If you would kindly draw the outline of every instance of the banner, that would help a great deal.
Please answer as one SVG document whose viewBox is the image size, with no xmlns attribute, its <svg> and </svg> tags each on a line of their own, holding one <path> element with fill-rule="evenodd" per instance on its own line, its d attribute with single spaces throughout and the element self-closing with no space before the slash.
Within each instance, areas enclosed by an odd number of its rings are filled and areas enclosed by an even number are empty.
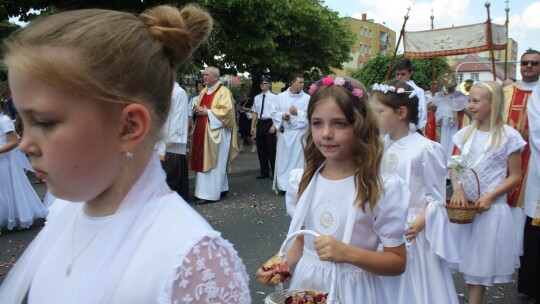
<svg viewBox="0 0 540 304">
<path fill-rule="evenodd" d="M 404 37 L 404 56 L 408 58 L 430 58 L 442 56 L 476 53 L 492 49 L 495 50 L 504 50 L 507 44 L 506 37 L 506 30 L 505 25 L 491 24 L 492 32 L 492 46 L 490 46 L 488 35 L 488 27 L 487 23 L 482 23 L 470 25 L 431 30 L 411 32 L 405 32 Z"/>
</svg>

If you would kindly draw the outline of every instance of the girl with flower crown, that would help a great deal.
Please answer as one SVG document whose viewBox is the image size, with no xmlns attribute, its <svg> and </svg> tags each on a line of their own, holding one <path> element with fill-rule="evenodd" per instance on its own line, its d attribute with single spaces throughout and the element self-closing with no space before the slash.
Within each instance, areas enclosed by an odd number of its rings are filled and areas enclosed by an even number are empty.
<svg viewBox="0 0 540 304">
<path fill-rule="evenodd" d="M 292 216 L 289 235 L 303 228 L 323 235 L 318 237 L 307 236 L 297 237 L 282 263 L 291 266 L 297 264 L 290 285 L 290 289 L 305 289 L 330 291 L 332 263 L 337 263 L 337 297 L 341 303 L 387 303 L 379 276 L 397 275 L 403 272 L 406 261 L 404 228 L 409 191 L 403 180 L 396 176 L 381 175 L 380 167 L 383 149 L 378 130 L 376 115 L 368 104 L 368 97 L 362 85 L 358 82 L 337 77 L 323 79 L 312 85 L 308 111 L 309 128 L 306 134 L 306 146 L 304 152 L 306 163 L 305 168 L 291 171 L 286 197 L 287 212 Z M 267 270 L 261 267 L 256 274 L 259 281 L 268 285 L 274 285 L 272 278 L 280 269 Z M 383 252 L 377 252 L 378 243 L 383 243 Z"/>
<path fill-rule="evenodd" d="M 385 148 L 382 164 L 383 173 L 399 175 L 407 182 L 411 195 L 408 205 L 408 213 L 406 229 L 408 259 L 405 273 L 396 277 L 382 278 L 386 293 L 391 303 L 459 303 L 448 262 L 458 263 L 461 259 L 445 208 L 446 189 L 445 184 L 446 169 L 443 149 L 441 145 L 423 136 L 417 129 L 419 106 L 415 90 L 402 80 L 392 80 L 384 84 L 373 86 L 371 104 L 379 116 L 381 131 L 387 134 L 383 137 Z"/>
<path fill-rule="evenodd" d="M 521 152 L 526 144 L 519 132 L 504 123 L 502 115 L 504 104 L 504 97 L 501 85 L 493 81 L 474 83 L 469 93 L 469 109 L 474 120 L 472 124 L 460 130 L 454 135 L 453 140 L 466 166 L 475 170 L 479 180 L 478 185 L 473 173 L 459 179 L 453 178 L 452 183 L 454 192 L 450 202 L 455 205 L 463 205 L 470 201 L 476 201 L 478 210 L 473 222 L 465 227 L 467 231 L 458 235 L 463 241 L 464 246 L 462 250 L 464 258 L 457 269 L 462 273 L 469 288 L 469 304 L 478 304 L 482 302 L 486 287 L 499 283 L 510 282 L 515 269 L 519 267 L 519 255 L 517 250 L 514 223 L 507 201 L 507 193 L 520 182 L 521 166 Z M 478 186 L 481 192 L 478 198 Z"/>
</svg>

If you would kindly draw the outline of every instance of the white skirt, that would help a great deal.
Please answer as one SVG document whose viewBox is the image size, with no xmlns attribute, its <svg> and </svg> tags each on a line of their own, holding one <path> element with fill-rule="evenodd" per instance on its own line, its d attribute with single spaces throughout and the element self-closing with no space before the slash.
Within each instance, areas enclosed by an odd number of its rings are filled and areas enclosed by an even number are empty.
<svg viewBox="0 0 540 304">
<path fill-rule="evenodd" d="M 31 226 L 35 218 L 46 218 L 48 211 L 42 203 L 28 179 L 23 168 L 28 168 L 28 162 L 23 154 L 16 148 L 8 152 L 0 155 L 0 227 L 6 227 L 10 230 L 16 227 L 27 228 Z"/>
<path fill-rule="evenodd" d="M 460 228 L 460 232 L 455 235 L 464 238 L 462 252 L 464 258 L 462 263 L 459 264 L 459 272 L 463 273 L 465 280 L 468 284 L 491 286 L 498 283 L 504 283 L 512 281 L 512 275 L 520 264 L 517 250 L 514 223 L 511 213 L 510 208 L 506 202 L 505 197 L 498 197 L 492 204 L 490 210 L 480 214 L 476 214 L 474 221 L 470 224 Z"/>
<path fill-rule="evenodd" d="M 338 264 L 337 297 L 341 303 L 372 303 L 383 304 L 387 303 L 379 277 L 350 264 Z M 296 266 L 290 285 L 290 289 L 306 289 L 327 292 L 330 290 L 331 266 L 331 262 L 321 261 L 313 250 L 308 249 L 304 247 L 303 255 Z"/>
</svg>

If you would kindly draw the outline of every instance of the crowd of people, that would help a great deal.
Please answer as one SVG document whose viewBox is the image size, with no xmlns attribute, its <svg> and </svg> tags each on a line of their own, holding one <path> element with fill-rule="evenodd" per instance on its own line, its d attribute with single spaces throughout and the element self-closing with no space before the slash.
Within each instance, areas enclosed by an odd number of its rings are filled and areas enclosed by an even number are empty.
<svg viewBox="0 0 540 304">
<path fill-rule="evenodd" d="M 195 203 L 215 203 L 229 191 L 227 169 L 245 141 L 257 149 L 261 170 L 257 179 L 272 178 L 274 191 L 285 195 L 285 205 L 290 218 L 289 237 L 307 229 L 311 234 L 296 237 L 277 268 L 260 267 L 254 275 L 260 283 L 275 286 L 274 275 L 295 266 L 289 288 L 328 291 L 342 303 L 459 303 L 451 272 L 461 272 L 469 288 L 468 303 L 481 304 L 487 286 L 510 281 L 518 268 L 518 291 L 540 302 L 540 189 L 536 186 L 540 181 L 540 53 L 530 49 L 521 57 L 521 81 L 505 87 L 494 81 L 473 82 L 467 96 L 448 90 L 425 92 L 413 82 L 414 71 L 408 58 L 395 63 L 396 79 L 368 87 L 351 78 L 327 76 L 313 83 L 305 93 L 303 74 L 291 73 L 288 88 L 276 95 L 271 92 L 271 77 L 264 75 L 260 80 L 260 93 L 250 100 L 246 90 L 237 104 L 230 90 L 220 80 L 219 68 L 207 66 L 197 95 L 191 99 L 175 80 L 176 70 L 208 36 L 212 27 L 211 15 L 192 5 L 180 9 L 161 4 L 138 15 L 101 9 L 67 11 L 40 18 L 6 40 L 4 61 L 8 69 L 13 102 L 25 127 L 19 138 L 7 105 L 0 110 L 0 183 L 10 191 L 0 191 L 0 224 L 8 229 L 29 227 L 34 219 L 47 216 L 47 223 L 0 286 L 1 303 L 251 303 L 247 271 L 236 250 L 189 205 L 188 170 L 195 171 Z M 447 177 L 453 190 L 448 205 L 463 206 L 474 200 L 478 212 L 472 224 L 452 224 L 445 210 Z M 45 182 L 55 201 L 47 210 L 36 195 L 23 171 L 27 169 Z M 429 109 L 441 126 L 440 144 L 423 132 L 431 128 Z M 459 112 L 470 117 L 470 124 L 459 124 Z M 449 160 L 460 165 L 448 170 Z"/>
</svg>

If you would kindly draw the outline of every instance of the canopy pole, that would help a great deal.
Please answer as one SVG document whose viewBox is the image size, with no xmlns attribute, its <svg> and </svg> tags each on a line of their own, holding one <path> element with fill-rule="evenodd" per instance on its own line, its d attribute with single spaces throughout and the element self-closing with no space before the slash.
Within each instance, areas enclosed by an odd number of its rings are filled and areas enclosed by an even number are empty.
<svg viewBox="0 0 540 304">
<path fill-rule="evenodd" d="M 490 8 L 489 10 L 490 5 L 489 1 L 486 1 L 485 6 L 487 10 L 487 14 L 488 18 L 487 21 L 488 31 L 488 45 L 490 49 L 491 59 L 492 65 L 493 81 L 496 81 L 496 71 L 494 53 L 493 46 L 493 42 L 492 31 L 490 13 Z"/>
<path fill-rule="evenodd" d="M 505 7 L 506 15 L 506 21 L 505 25 L 506 29 L 506 43 L 505 54 L 504 73 L 504 77 L 505 81 L 507 79 L 508 59 L 508 52 L 509 44 L 508 40 L 509 24 L 509 11 L 510 9 L 508 4 L 510 0 L 506 0 L 506 9 Z"/>
<path fill-rule="evenodd" d="M 406 23 L 409 18 L 409 11 L 411 10 L 410 6 L 408 9 L 407 7 L 407 13 L 404 17 L 404 20 L 398 41 L 393 54 L 390 64 L 389 69 L 386 76 L 386 81 L 388 81 L 390 77 L 391 72 L 393 69 L 393 67 L 397 52 L 398 49 L 403 35 L 404 35 L 404 31 Z"/>
<path fill-rule="evenodd" d="M 432 81 L 432 84 L 435 79 L 435 63 L 436 57 L 433 57 L 432 59 L 431 66 L 432 70 L 431 83 Z M 433 31 L 434 27 L 434 15 L 433 13 L 434 11 L 432 7 L 431 12 L 431 17 L 430 15 L 431 23 L 431 28 Z"/>
</svg>

